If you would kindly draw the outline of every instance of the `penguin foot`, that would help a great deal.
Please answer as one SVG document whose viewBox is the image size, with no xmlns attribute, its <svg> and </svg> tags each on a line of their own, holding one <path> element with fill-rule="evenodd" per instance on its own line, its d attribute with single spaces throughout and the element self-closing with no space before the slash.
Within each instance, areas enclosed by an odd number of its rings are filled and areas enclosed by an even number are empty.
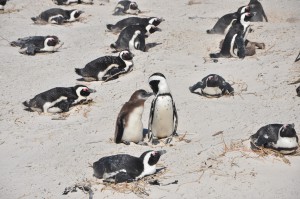
<svg viewBox="0 0 300 199">
<path fill-rule="evenodd" d="M 167 144 L 171 143 L 172 139 L 172 137 L 170 137 L 165 140 L 165 144 Z M 177 134 L 177 136 L 178 136 L 178 135 Z"/>
<path fill-rule="evenodd" d="M 175 137 L 179 136 L 177 132 L 175 132 L 171 135 L 173 136 L 177 136 Z"/>
<path fill-rule="evenodd" d="M 123 140 L 122 143 L 126 145 L 130 145 L 130 142 L 126 141 Z"/>
<path fill-rule="evenodd" d="M 138 145 L 147 146 L 149 145 L 145 142 L 141 141 L 137 143 Z"/>
<path fill-rule="evenodd" d="M 153 138 L 152 140 L 152 144 L 155 145 L 156 145 L 160 143 L 158 139 L 157 138 Z"/>
</svg>

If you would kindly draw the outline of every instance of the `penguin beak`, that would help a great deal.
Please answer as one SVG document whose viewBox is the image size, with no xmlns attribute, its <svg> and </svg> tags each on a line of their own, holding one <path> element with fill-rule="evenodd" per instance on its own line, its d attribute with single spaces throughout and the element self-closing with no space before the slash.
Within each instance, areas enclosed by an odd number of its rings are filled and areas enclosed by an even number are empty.
<svg viewBox="0 0 300 199">
<path fill-rule="evenodd" d="M 80 14 L 84 13 L 84 11 L 78 11 L 78 14 Z"/>
<path fill-rule="evenodd" d="M 162 155 L 166 153 L 166 150 L 161 150 L 156 152 L 160 154 L 158 155 Z"/>
<path fill-rule="evenodd" d="M 149 97 L 153 95 L 155 93 L 151 92 L 147 92 L 146 97 Z"/>
<path fill-rule="evenodd" d="M 160 18 L 161 23 L 162 21 L 166 21 L 165 20 L 164 18 Z"/>
<path fill-rule="evenodd" d="M 161 32 L 162 30 L 160 28 L 156 27 L 155 30 Z"/>
<path fill-rule="evenodd" d="M 93 89 L 89 89 L 88 92 L 93 93 L 95 93 L 97 91 Z"/>
</svg>

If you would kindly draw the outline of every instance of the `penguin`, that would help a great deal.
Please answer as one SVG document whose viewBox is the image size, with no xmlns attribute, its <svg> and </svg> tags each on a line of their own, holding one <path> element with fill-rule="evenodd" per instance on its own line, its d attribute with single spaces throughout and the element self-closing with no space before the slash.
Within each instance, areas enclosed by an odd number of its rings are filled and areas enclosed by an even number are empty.
<svg viewBox="0 0 300 199">
<path fill-rule="evenodd" d="M 6 5 L 7 0 L 0 0 L 0 10 L 4 10 L 5 5 Z"/>
<path fill-rule="evenodd" d="M 84 13 L 85 12 L 76 9 L 70 10 L 65 10 L 58 8 L 51 8 L 53 9 L 49 9 L 41 13 L 39 16 L 30 18 L 35 22 L 33 23 L 39 23 L 44 22 L 61 25 L 62 24 L 65 22 L 73 22 L 77 20 L 82 13 Z"/>
<path fill-rule="evenodd" d="M 136 50 L 147 51 L 145 42 L 145 38 L 149 36 L 151 34 L 157 31 L 161 31 L 162 30 L 153 25 L 150 24 L 146 26 L 142 25 L 131 25 L 122 30 L 116 42 L 110 45 L 111 48 L 117 50 L 115 51 L 120 51 L 125 49 L 129 49 L 131 51 Z"/>
<path fill-rule="evenodd" d="M 93 0 L 53 0 L 54 3 L 58 5 L 69 5 L 73 3 L 82 4 L 93 4 Z"/>
<path fill-rule="evenodd" d="M 113 15 L 120 15 L 129 14 L 136 15 L 141 12 L 138 7 L 137 3 L 132 1 L 126 0 L 122 0 L 120 1 L 119 1 L 116 7 L 115 7 Z"/>
<path fill-rule="evenodd" d="M 297 96 L 299 96 L 300 98 L 300 86 L 298 86 L 297 90 L 296 88 Z"/>
<path fill-rule="evenodd" d="M 154 17 L 145 18 L 133 17 L 129 17 L 124 19 L 123 19 L 119 21 L 114 25 L 112 24 L 108 24 L 106 25 L 108 30 L 114 32 L 114 33 L 118 33 L 122 31 L 125 27 L 132 25 L 142 25 L 146 26 L 149 24 L 156 26 L 157 26 L 165 19 Z"/>
<path fill-rule="evenodd" d="M 230 94 L 228 95 L 233 95 L 234 91 L 234 90 L 229 83 L 224 80 L 225 79 L 220 76 L 215 74 L 210 74 L 202 79 L 201 81 L 190 87 L 189 88 L 190 92 L 194 93 L 196 89 L 201 89 L 200 94 L 207 97 L 220 97 L 223 95 Z"/>
<path fill-rule="evenodd" d="M 119 56 L 106 56 L 98 58 L 92 61 L 85 65 L 85 67 L 81 69 L 75 67 L 75 71 L 78 75 L 82 76 L 85 81 L 107 81 L 113 79 L 118 78 L 119 75 L 124 74 L 131 71 L 133 66 L 133 60 L 132 60 L 134 56 L 131 52 L 127 50 L 124 50 L 119 53 Z"/>
<path fill-rule="evenodd" d="M 85 86 L 83 85 L 77 85 L 73 87 L 56 87 L 41 93 L 37 95 L 33 98 L 27 101 L 24 101 L 23 104 L 27 108 L 24 110 L 41 112 L 48 113 L 57 113 L 70 111 L 69 110 L 70 107 L 80 103 L 86 101 L 88 96 L 92 93 L 96 91 Z"/>
<path fill-rule="evenodd" d="M 140 179 L 146 176 L 151 175 L 156 173 L 156 165 L 160 158 L 160 156 L 167 152 L 164 150 L 156 151 L 150 150 L 143 153 L 140 157 L 136 157 L 126 154 L 121 154 L 103 157 L 97 161 L 93 163 L 94 177 L 101 179 L 105 182 L 117 183 L 128 182 L 132 182 Z"/>
<path fill-rule="evenodd" d="M 14 47 L 16 46 L 20 47 L 20 50 L 19 51 L 21 54 L 34 55 L 39 52 L 53 52 L 58 51 L 58 50 L 64 43 L 59 40 L 57 36 L 32 36 L 28 37 L 22 38 L 17 39 L 19 40 L 13 41 L 9 44 Z"/>
<path fill-rule="evenodd" d="M 165 76 L 161 73 L 155 73 L 150 76 L 148 81 L 150 86 L 154 93 L 156 95 L 151 104 L 148 126 L 148 132 L 149 142 L 151 139 L 153 144 L 155 144 L 159 141 L 156 139 L 168 138 L 165 143 L 167 144 L 171 142 L 170 136 L 178 136 L 177 132 L 178 121 L 178 117 L 176 107 L 168 85 Z"/>
<path fill-rule="evenodd" d="M 245 12 L 249 12 L 250 11 L 250 7 L 248 6 L 241 6 L 237 11 L 237 12 L 227 14 L 221 17 L 217 22 L 212 29 L 208 30 L 207 29 L 207 34 L 227 34 L 227 31 L 228 33 L 230 27 L 234 24 L 234 22 L 238 20 L 239 15 Z"/>
<path fill-rule="evenodd" d="M 254 151 L 259 149 L 259 147 L 268 148 L 279 151 L 280 153 L 284 154 L 288 154 L 292 153 L 296 151 L 298 147 L 298 137 L 294 128 L 294 124 L 270 124 L 260 128 L 256 133 L 250 136 L 250 141 L 251 147 Z"/>
<path fill-rule="evenodd" d="M 144 102 L 154 93 L 149 93 L 142 89 L 134 92 L 130 98 L 128 102 L 125 103 L 121 109 L 119 114 L 117 118 L 115 132 L 114 142 L 118 144 L 119 143 L 123 143 L 127 145 L 129 145 L 131 141 L 137 144 L 145 145 L 143 141 L 143 129 L 142 116 L 144 108 Z"/>
<path fill-rule="evenodd" d="M 267 23 L 268 21 L 268 20 L 263 8 L 261 4 L 258 0 L 250 0 L 249 4 L 248 4 L 251 10 L 251 12 L 255 13 L 255 15 L 249 20 L 252 22 L 263 22 L 263 17 Z"/>
</svg>

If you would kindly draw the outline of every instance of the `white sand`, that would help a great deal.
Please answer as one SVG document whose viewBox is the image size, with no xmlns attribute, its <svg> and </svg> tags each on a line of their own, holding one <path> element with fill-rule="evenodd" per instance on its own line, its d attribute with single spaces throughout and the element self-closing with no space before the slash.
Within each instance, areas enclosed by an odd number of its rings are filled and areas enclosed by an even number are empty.
<svg viewBox="0 0 300 199">
<path fill-rule="evenodd" d="M 39 93 L 57 86 L 72 86 L 78 83 L 74 68 L 83 66 L 90 61 L 98 57 L 111 54 L 110 44 L 116 41 L 118 36 L 105 32 L 106 24 L 116 22 L 124 17 L 111 15 L 117 0 L 113 0 L 100 7 L 102 1 L 96 0 L 94 5 L 76 5 L 63 8 L 68 9 L 78 8 L 85 11 L 85 20 L 64 26 L 50 25 L 34 25 L 30 18 L 49 8 L 56 7 L 51 0 L 12 0 L 7 3 L 6 9 L 20 9 L 20 11 L 0 15 L 1 90 L 0 131 L 0 198 L 6 199 L 59 198 L 88 198 L 83 192 L 71 193 L 66 196 L 61 195 L 65 188 L 85 179 L 94 180 L 92 168 L 88 166 L 103 156 L 124 153 L 138 156 L 146 150 L 164 148 L 168 153 L 161 157 L 160 165 L 168 168 L 161 181 L 165 183 L 178 180 L 178 184 L 162 187 L 146 186 L 150 198 L 299 198 L 300 172 L 300 156 L 287 156 L 291 164 L 284 163 L 281 158 L 272 156 L 262 158 L 250 151 L 248 141 L 244 141 L 244 146 L 233 150 L 233 145 L 225 155 L 221 155 L 224 151 L 222 135 L 212 136 L 216 132 L 223 131 L 223 137 L 228 146 L 247 138 L 262 126 L 271 123 L 295 123 L 295 130 L 300 132 L 300 100 L 295 91 L 297 85 L 288 85 L 288 83 L 299 78 L 300 62 L 293 63 L 299 52 L 300 40 L 300 18 L 299 13 L 300 1 L 296 0 L 282 1 L 278 0 L 262 1 L 269 23 L 253 23 L 254 32 L 248 35 L 249 40 L 266 43 L 266 50 L 258 50 L 255 56 L 242 59 L 219 59 L 219 63 L 214 63 L 207 58 L 209 53 L 218 51 L 219 42 L 224 36 L 206 34 L 206 30 L 212 28 L 218 17 L 230 12 L 234 12 L 240 6 L 249 2 L 245 0 L 236 0 L 224 1 L 202 0 L 201 4 L 187 5 L 187 0 L 163 0 L 137 1 L 144 16 L 164 17 L 165 21 L 159 27 L 164 31 L 152 34 L 147 40 L 148 43 L 157 42 L 162 44 L 150 49 L 148 53 L 138 52 L 134 58 L 135 65 L 132 72 L 108 83 L 94 82 L 85 84 L 99 91 L 91 96 L 96 102 L 90 106 L 81 106 L 76 110 L 72 110 L 66 120 L 51 120 L 52 116 L 24 111 L 21 103 Z M 166 76 L 178 109 L 179 121 L 178 133 L 182 135 L 187 132 L 186 139 L 192 139 L 190 143 L 173 141 L 173 146 L 158 146 L 116 145 L 109 140 L 113 137 L 116 117 L 121 107 L 136 89 L 150 90 L 146 79 L 154 72 L 161 72 Z M 11 47 L 7 41 L 33 35 L 57 35 L 65 44 L 59 52 L 51 54 L 39 54 L 35 56 L 26 56 L 18 53 L 18 49 Z M 235 82 L 236 96 L 216 99 L 209 99 L 190 93 L 187 88 L 211 73 L 216 73 L 224 77 L 227 81 Z M 134 194 L 123 194 L 108 190 L 102 191 L 103 185 L 93 185 L 94 198 L 136 198 Z M 152 97 L 146 102 L 143 118 L 144 127 L 147 128 L 149 111 Z M 188 19 L 196 16 L 200 18 Z"/>
</svg>

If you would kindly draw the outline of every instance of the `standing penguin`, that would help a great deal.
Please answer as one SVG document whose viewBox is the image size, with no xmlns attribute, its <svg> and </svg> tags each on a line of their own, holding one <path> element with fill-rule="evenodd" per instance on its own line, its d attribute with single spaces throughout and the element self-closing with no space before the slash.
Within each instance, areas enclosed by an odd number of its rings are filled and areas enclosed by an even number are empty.
<svg viewBox="0 0 300 199">
<path fill-rule="evenodd" d="M 93 0 L 53 0 L 54 3 L 58 5 L 69 5 L 73 3 L 82 4 L 93 4 Z"/>
<path fill-rule="evenodd" d="M 148 134 L 149 140 L 153 139 L 151 143 L 157 143 L 157 139 L 166 138 L 172 135 L 177 136 L 178 117 L 176 107 L 165 77 L 162 73 L 153 73 L 149 78 L 149 84 L 155 95 L 155 99 L 152 102 L 150 112 L 148 127 Z M 166 143 L 171 142 L 171 138 L 167 138 Z"/>
<path fill-rule="evenodd" d="M 113 15 L 118 15 L 131 14 L 136 15 L 141 12 L 138 7 L 137 3 L 132 1 L 126 0 L 121 0 L 121 2 L 120 0 L 115 8 Z"/>
<path fill-rule="evenodd" d="M 92 61 L 85 65 L 85 67 L 81 69 L 77 68 L 76 67 L 75 71 L 78 75 L 82 76 L 85 81 L 101 81 L 99 80 L 106 81 L 116 78 L 120 75 L 128 72 L 132 70 L 133 65 L 133 61 L 132 60 L 134 55 L 129 51 L 125 50 L 120 52 L 118 57 L 114 56 L 107 56 L 101 57 Z"/>
<path fill-rule="evenodd" d="M 255 14 L 250 20 L 252 22 L 262 22 L 264 18 L 267 23 L 268 21 L 268 20 L 263 8 L 261 4 L 258 0 L 250 0 L 249 4 L 248 4 L 250 8 L 252 13 L 256 13 Z"/>
<path fill-rule="evenodd" d="M 28 108 L 25 110 L 32 111 L 33 111 L 53 113 L 65 112 L 69 111 L 70 107 L 82 102 L 86 101 L 88 96 L 92 93 L 96 91 L 83 85 L 78 85 L 74 87 L 57 87 L 44 92 L 37 95 L 32 99 L 28 101 L 23 101 L 23 105 Z"/>
<path fill-rule="evenodd" d="M 124 104 L 119 114 L 116 122 L 115 135 L 114 139 L 115 143 L 123 143 L 127 145 L 129 145 L 131 141 L 132 142 L 145 145 L 146 144 L 142 142 L 143 140 L 143 129 L 142 116 L 144 108 L 144 102 L 153 94 L 151 93 L 145 92 L 147 91 L 141 89 L 134 92 L 130 98 L 129 101 Z"/>
<path fill-rule="evenodd" d="M 296 151 L 298 147 L 298 137 L 294 128 L 294 124 L 270 124 L 260 128 L 257 132 L 250 137 L 250 142 L 252 150 L 257 150 L 260 148 L 258 147 L 270 148 L 279 151 L 279 152 L 284 154 L 288 154 L 292 153 Z"/>
<path fill-rule="evenodd" d="M 4 6 L 6 5 L 7 0 L 0 0 L 0 10 L 4 10 Z"/>
<path fill-rule="evenodd" d="M 159 160 L 161 155 L 165 154 L 166 152 L 165 150 L 157 151 L 150 150 L 143 153 L 140 157 L 136 157 L 129 155 L 125 154 L 121 154 L 110 156 L 104 157 L 93 163 L 94 176 L 97 178 L 104 179 L 105 182 L 119 183 L 126 182 L 130 182 L 141 179 L 145 176 L 155 174 L 156 170 L 156 165 Z"/>
<path fill-rule="evenodd" d="M 85 12 L 76 9 L 70 10 L 65 10 L 58 8 L 51 8 L 53 9 L 49 9 L 41 13 L 39 16 L 30 18 L 35 22 L 33 23 L 38 23 L 45 22 L 55 24 L 62 24 L 65 22 L 72 22 L 77 20 L 82 13 L 84 13 Z"/>
</svg>

